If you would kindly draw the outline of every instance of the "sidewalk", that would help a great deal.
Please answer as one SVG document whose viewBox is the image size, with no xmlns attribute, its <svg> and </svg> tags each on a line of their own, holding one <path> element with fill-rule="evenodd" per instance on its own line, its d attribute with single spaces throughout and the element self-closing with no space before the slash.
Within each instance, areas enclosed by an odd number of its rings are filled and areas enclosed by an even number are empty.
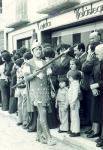
<svg viewBox="0 0 103 150">
<path fill-rule="evenodd" d="M 101 150 L 101 148 L 96 147 L 96 141 L 95 143 L 96 138 L 90 139 L 86 137 L 87 136 L 83 134 L 82 133 L 80 137 L 69 137 L 69 134 L 63 133 L 59 133 L 58 134 L 57 129 L 53 129 L 55 130 L 52 129 L 52 134 L 54 136 L 58 139 L 65 143 L 66 144 L 71 145 L 72 147 L 72 144 L 74 148 L 75 146 L 75 150 L 77 148 L 79 150 L 79 149 L 86 150 Z"/>
<path fill-rule="evenodd" d="M 101 148 L 97 148 L 96 145 L 95 141 L 96 137 L 95 139 L 89 139 L 85 137 L 87 136 L 83 134 L 82 133 L 80 137 L 76 137 L 72 138 L 74 137 L 69 137 L 69 134 L 65 133 L 58 133 L 58 129 L 51 129 L 51 134 L 60 142 L 66 145 L 68 145 L 74 149 L 75 150 L 101 150 Z M 17 117 L 16 114 L 9 114 L 8 112 L 2 111 L 0 108 L 0 114 L 3 114 L 3 116 L 11 118 L 11 121 L 15 122 L 16 125 L 16 121 Z M 29 134 L 31 133 L 26 133 Z M 24 130 L 23 128 L 22 130 Z M 55 150 L 55 148 L 53 149 Z"/>
</svg>

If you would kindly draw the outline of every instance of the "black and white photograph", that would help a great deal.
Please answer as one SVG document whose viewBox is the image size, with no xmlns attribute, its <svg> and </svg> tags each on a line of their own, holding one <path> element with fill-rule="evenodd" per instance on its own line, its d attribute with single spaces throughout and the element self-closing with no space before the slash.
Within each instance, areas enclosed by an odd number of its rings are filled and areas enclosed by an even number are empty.
<svg viewBox="0 0 103 150">
<path fill-rule="evenodd" d="M 103 150 L 103 0 L 0 0 L 0 150 Z"/>
</svg>

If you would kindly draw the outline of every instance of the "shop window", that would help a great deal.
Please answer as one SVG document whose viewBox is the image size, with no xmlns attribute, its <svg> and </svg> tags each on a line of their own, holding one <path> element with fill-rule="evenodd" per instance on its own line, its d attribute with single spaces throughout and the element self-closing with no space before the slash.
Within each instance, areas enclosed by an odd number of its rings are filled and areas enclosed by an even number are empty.
<svg viewBox="0 0 103 150">
<path fill-rule="evenodd" d="M 73 41 L 72 38 L 72 34 L 70 34 L 68 35 L 62 36 L 61 38 L 61 42 L 67 44 L 72 45 Z"/>
<path fill-rule="evenodd" d="M 57 45 L 57 37 L 53 37 L 55 38 L 52 38 L 52 45 L 54 49 Z"/>
<path fill-rule="evenodd" d="M 17 40 L 17 49 L 19 49 L 24 46 L 25 47 L 28 49 L 32 48 L 31 47 L 31 37 L 29 37 L 29 38 Z"/>
<path fill-rule="evenodd" d="M 73 34 L 73 45 L 77 43 L 80 43 L 81 41 L 81 33 L 75 33 L 77 34 Z"/>
<path fill-rule="evenodd" d="M 52 38 L 52 45 L 54 49 L 54 51 L 57 47 L 57 46 L 61 44 L 61 37 L 59 36 L 60 37 L 56 37 Z"/>
</svg>

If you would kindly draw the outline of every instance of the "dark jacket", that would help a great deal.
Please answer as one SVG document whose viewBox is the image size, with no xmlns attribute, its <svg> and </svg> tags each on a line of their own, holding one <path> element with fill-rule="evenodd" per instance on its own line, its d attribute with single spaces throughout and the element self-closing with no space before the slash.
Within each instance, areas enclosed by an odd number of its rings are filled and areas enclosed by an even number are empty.
<svg viewBox="0 0 103 150">
<path fill-rule="evenodd" d="M 11 69 L 12 71 L 13 63 L 11 59 L 9 62 L 5 62 L 5 66 L 4 73 L 8 78 L 10 82 L 11 79 Z"/>
<path fill-rule="evenodd" d="M 61 63 L 61 59 L 59 59 L 55 62 L 53 70 L 54 74 L 57 74 L 55 75 L 59 76 L 62 75 L 60 76 L 65 75 L 66 75 L 69 70 L 70 66 L 70 60 L 73 58 L 71 56 L 67 55 L 66 56 L 62 62 Z"/>
<path fill-rule="evenodd" d="M 94 100 L 92 104 L 92 118 L 93 122 L 97 122 L 103 124 L 103 61 L 99 62 L 96 62 L 98 63 L 94 66 L 93 71 L 93 75 L 94 83 L 98 83 L 99 84 L 99 88 L 98 89 L 100 93 L 99 96 L 94 96 Z"/>
</svg>

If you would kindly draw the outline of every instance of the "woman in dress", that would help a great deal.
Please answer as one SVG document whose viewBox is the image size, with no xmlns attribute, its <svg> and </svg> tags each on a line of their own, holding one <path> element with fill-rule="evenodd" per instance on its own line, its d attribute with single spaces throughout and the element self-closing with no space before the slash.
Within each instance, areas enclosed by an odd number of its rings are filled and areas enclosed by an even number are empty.
<svg viewBox="0 0 103 150">
<path fill-rule="evenodd" d="M 48 127 L 47 120 L 47 110 L 50 104 L 50 95 L 49 91 L 48 76 L 51 73 L 50 68 L 46 69 L 43 69 L 40 73 L 35 76 L 32 75 L 36 73 L 36 71 L 45 65 L 45 60 L 42 60 L 42 46 L 37 42 L 35 43 L 34 44 L 32 48 L 33 57 L 34 58 L 30 60 L 29 65 L 30 70 L 28 68 L 28 71 L 30 71 L 29 74 L 25 79 L 30 81 L 30 97 L 31 101 L 36 107 L 38 112 L 37 125 L 37 141 L 39 141 L 43 143 L 45 143 L 49 145 L 55 145 L 56 143 L 53 139 L 50 133 L 50 131 Z"/>
</svg>

